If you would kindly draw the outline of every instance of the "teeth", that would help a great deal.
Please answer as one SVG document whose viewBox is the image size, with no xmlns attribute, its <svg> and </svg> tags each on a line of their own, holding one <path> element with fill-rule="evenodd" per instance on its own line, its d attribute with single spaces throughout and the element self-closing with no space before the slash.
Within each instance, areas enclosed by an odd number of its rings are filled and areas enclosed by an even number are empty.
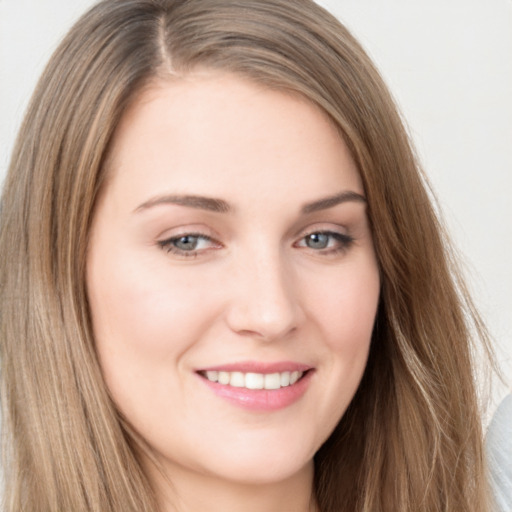
<svg viewBox="0 0 512 512">
<path fill-rule="evenodd" d="M 232 372 L 231 375 L 230 379 L 229 384 L 234 387 L 245 387 L 245 377 L 243 373 L 239 372 Z"/>
<path fill-rule="evenodd" d="M 275 373 L 270 374 L 250 373 L 235 372 L 215 371 L 205 371 L 204 376 L 210 381 L 234 387 L 242 387 L 253 390 L 263 389 L 274 390 L 293 385 L 303 376 L 304 372 L 298 371 Z"/>
<path fill-rule="evenodd" d="M 213 382 L 217 382 L 218 380 L 218 376 L 219 372 L 217 371 L 206 371 L 206 375 L 207 379 Z"/>
<path fill-rule="evenodd" d="M 245 387 L 249 389 L 263 389 L 264 387 L 264 378 L 263 374 L 252 373 L 248 373 L 246 374 L 245 375 Z"/>
<path fill-rule="evenodd" d="M 280 384 L 280 374 L 278 373 L 274 373 L 272 374 L 266 374 L 264 380 L 264 388 L 273 390 L 274 389 L 278 389 L 281 387 Z"/>
<path fill-rule="evenodd" d="M 280 385 L 281 387 L 285 387 L 290 385 L 290 372 L 284 372 L 280 374 Z"/>
<path fill-rule="evenodd" d="M 221 371 L 221 372 L 218 373 L 218 382 L 221 384 L 229 384 L 230 382 L 230 373 Z"/>
</svg>

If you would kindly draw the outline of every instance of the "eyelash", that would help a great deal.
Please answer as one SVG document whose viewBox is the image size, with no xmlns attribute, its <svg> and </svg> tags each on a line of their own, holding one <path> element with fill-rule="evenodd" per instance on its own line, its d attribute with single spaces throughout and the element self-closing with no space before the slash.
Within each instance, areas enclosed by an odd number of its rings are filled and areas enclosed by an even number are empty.
<svg viewBox="0 0 512 512">
<path fill-rule="evenodd" d="M 315 230 L 306 234 L 301 238 L 299 242 L 305 241 L 306 240 L 314 235 L 321 236 L 327 236 L 336 241 L 336 247 L 317 249 L 313 249 L 314 251 L 323 255 L 335 255 L 347 251 L 351 247 L 355 240 L 352 236 L 333 231 L 325 230 Z"/>
<path fill-rule="evenodd" d="M 321 236 L 326 236 L 336 241 L 337 247 L 315 249 L 315 248 L 308 247 L 315 252 L 322 255 L 335 255 L 347 251 L 354 242 L 354 238 L 348 235 L 332 231 L 324 230 L 317 230 L 308 233 L 301 237 L 299 241 L 294 244 L 295 247 L 303 247 L 308 248 L 307 246 L 297 245 L 301 242 L 305 241 L 314 235 Z M 159 246 L 168 253 L 171 253 L 181 257 L 197 257 L 203 250 L 199 249 L 187 250 L 180 249 L 174 245 L 180 240 L 187 238 L 196 238 L 203 241 L 212 242 L 220 247 L 219 243 L 209 236 L 199 233 L 184 233 L 158 242 Z"/>
<path fill-rule="evenodd" d="M 204 241 L 216 243 L 214 239 L 206 235 L 199 233 L 184 233 L 177 236 L 172 237 L 158 242 L 158 245 L 168 253 L 177 254 L 175 255 L 186 257 L 196 257 L 201 251 L 196 249 L 187 251 L 177 248 L 174 244 L 180 240 L 186 238 L 196 238 Z"/>
</svg>

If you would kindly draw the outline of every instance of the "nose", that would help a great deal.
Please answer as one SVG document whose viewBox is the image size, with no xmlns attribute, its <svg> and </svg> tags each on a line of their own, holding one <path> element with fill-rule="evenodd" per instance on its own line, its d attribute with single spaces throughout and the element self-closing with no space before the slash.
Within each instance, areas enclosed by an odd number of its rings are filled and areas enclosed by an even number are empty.
<svg viewBox="0 0 512 512">
<path fill-rule="evenodd" d="M 283 338 L 295 331 L 302 321 L 303 313 L 296 287 L 292 269 L 278 255 L 260 254 L 238 266 L 231 280 L 232 287 L 229 287 L 232 291 L 227 314 L 227 323 L 232 330 L 241 335 L 267 341 L 272 341 Z"/>
</svg>

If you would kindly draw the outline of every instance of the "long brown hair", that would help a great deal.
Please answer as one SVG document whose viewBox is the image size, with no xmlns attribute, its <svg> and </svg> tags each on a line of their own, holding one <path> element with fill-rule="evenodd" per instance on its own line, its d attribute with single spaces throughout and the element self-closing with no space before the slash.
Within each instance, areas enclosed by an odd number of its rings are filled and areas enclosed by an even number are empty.
<svg viewBox="0 0 512 512">
<path fill-rule="evenodd" d="M 486 335 L 460 278 L 403 124 L 388 90 L 360 45 L 337 20 L 310 0 L 104 0 L 82 17 L 61 43 L 40 80 L 17 139 L 3 193 L 0 225 L 1 363 L 4 449 L 5 511 L 155 511 L 154 495 L 136 455 L 134 436 L 117 414 L 105 387 L 95 353 L 84 281 L 89 227 L 97 195 L 103 184 L 110 140 L 126 107 L 154 77 L 182 76 L 198 67 L 230 71 L 269 87 L 304 96 L 324 110 L 336 123 L 358 166 L 364 184 L 382 280 L 382 293 L 368 364 L 359 389 L 342 420 L 315 457 L 315 493 L 321 512 L 488 511 L 488 501 L 480 417 L 472 367 L 473 340 L 486 342 Z"/>
</svg>

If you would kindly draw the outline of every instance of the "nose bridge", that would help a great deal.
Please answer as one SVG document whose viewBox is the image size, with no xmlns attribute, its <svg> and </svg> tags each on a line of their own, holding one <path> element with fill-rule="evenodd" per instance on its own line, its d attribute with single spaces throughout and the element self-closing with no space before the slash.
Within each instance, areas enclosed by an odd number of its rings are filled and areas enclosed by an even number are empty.
<svg viewBox="0 0 512 512">
<path fill-rule="evenodd" d="M 235 276 L 235 292 L 232 297 L 228 320 L 231 328 L 237 332 L 271 340 L 284 336 L 296 328 L 299 322 L 300 312 L 299 298 L 295 291 L 293 269 L 288 265 L 279 247 L 260 246 L 258 250 L 250 251 L 250 255 L 245 254 L 240 260 Z"/>
</svg>

